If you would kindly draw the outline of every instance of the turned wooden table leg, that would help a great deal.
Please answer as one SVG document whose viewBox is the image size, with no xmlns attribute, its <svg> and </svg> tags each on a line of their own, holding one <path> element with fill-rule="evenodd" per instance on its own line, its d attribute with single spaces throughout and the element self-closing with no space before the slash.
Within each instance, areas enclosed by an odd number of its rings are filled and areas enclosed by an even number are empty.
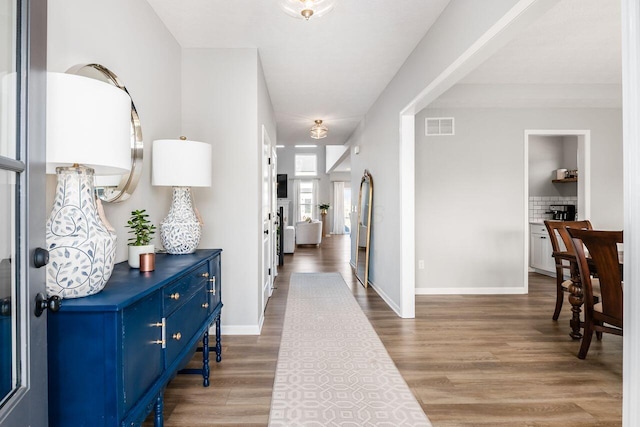
<svg viewBox="0 0 640 427">
<path fill-rule="evenodd" d="M 575 276 L 572 279 L 572 283 L 569 287 L 570 294 L 568 299 L 572 307 L 572 317 L 570 321 L 570 325 L 572 330 L 570 334 L 571 338 L 575 340 L 581 339 L 582 335 L 580 331 L 581 327 L 580 312 L 581 314 L 581 307 L 584 301 L 583 294 L 580 278 Z"/>
</svg>

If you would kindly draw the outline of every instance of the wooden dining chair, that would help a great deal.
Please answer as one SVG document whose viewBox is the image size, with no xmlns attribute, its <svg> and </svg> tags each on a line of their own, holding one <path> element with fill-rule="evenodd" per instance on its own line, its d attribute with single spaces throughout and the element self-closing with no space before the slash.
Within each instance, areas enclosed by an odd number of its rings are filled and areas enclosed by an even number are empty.
<svg viewBox="0 0 640 427">
<path fill-rule="evenodd" d="M 571 279 L 564 280 L 564 273 L 567 269 L 572 277 L 576 277 L 578 272 L 571 269 L 577 269 L 577 265 L 575 261 L 575 254 L 571 243 L 571 239 L 566 230 L 567 227 L 578 229 L 593 229 L 589 220 L 573 221 L 553 221 L 545 220 L 544 223 L 548 231 L 553 250 L 552 255 L 554 257 L 556 270 L 556 303 L 553 316 L 553 320 L 557 320 L 561 311 L 564 299 L 564 293 L 569 293 L 569 287 L 572 283 Z"/>
<path fill-rule="evenodd" d="M 610 333 L 618 335 L 623 335 L 623 290 L 618 245 L 623 243 L 623 231 L 611 231 L 567 229 L 575 252 L 584 295 L 584 328 L 581 346 L 578 355 L 581 360 L 586 357 L 594 331 Z M 595 271 L 600 289 L 600 302 L 594 300 L 592 276 Z M 588 253 L 588 258 L 585 252 L 585 246 Z"/>
</svg>

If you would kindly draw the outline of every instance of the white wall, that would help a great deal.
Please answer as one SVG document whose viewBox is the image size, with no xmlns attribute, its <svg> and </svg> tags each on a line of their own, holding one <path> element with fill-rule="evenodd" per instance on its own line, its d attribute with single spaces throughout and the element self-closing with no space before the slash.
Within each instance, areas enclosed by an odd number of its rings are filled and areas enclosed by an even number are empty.
<svg viewBox="0 0 640 427">
<path fill-rule="evenodd" d="M 623 218 L 621 109 L 440 109 L 434 110 L 426 109 L 416 115 L 416 257 L 425 261 L 425 269 L 416 271 L 416 288 L 523 288 L 525 230 L 524 223 L 524 129 L 587 129 L 591 131 L 591 220 L 596 228 L 621 229 Z M 456 136 L 424 137 L 424 118 L 428 116 L 456 117 Z"/>
<path fill-rule="evenodd" d="M 274 145 L 276 141 L 275 124 L 256 49 L 184 49 L 183 54 L 182 84 L 183 92 L 183 131 L 191 138 L 213 144 L 213 187 L 195 190 L 196 203 L 205 223 L 201 247 L 223 248 L 223 298 L 225 306 L 222 317 L 223 334 L 257 334 L 262 313 L 259 307 L 262 226 L 260 222 L 261 200 L 261 124 L 265 124 Z"/>
<path fill-rule="evenodd" d="M 358 189 L 363 170 L 367 169 L 371 172 L 374 183 L 370 270 L 369 277 L 376 290 L 395 311 L 399 313 L 401 300 L 400 243 L 400 195 L 399 146 L 400 112 L 461 56 L 499 20 L 519 2 L 515 0 L 496 0 L 479 2 L 474 0 L 452 0 L 371 108 L 354 136 L 350 139 L 349 145 L 360 145 L 360 155 L 351 155 L 352 177 L 352 189 Z M 447 89 L 443 87 L 440 93 Z"/>
<path fill-rule="evenodd" d="M 180 136 L 181 108 L 180 84 L 181 68 L 181 48 L 146 1 L 112 0 L 108 2 L 93 0 L 48 0 L 48 71 L 63 72 L 77 64 L 99 63 L 109 68 L 122 80 L 132 97 L 140 117 L 144 142 L 143 171 L 137 189 L 129 200 L 116 204 L 104 204 L 106 214 L 118 235 L 116 263 L 127 259 L 127 229 L 124 227 L 133 209 L 146 209 L 150 215 L 150 220 L 157 225 L 167 213 L 171 197 L 171 189 L 150 186 L 151 144 L 154 139 L 173 138 Z M 47 206 L 52 207 L 55 191 L 55 176 L 49 176 L 47 182 Z M 161 240 L 157 234 L 154 242 L 158 248 Z"/>
<path fill-rule="evenodd" d="M 572 170 L 577 169 L 577 136 L 556 136 L 530 135 L 529 140 L 529 196 L 560 196 L 564 197 L 577 196 L 577 183 L 553 183 L 552 179 L 556 179 L 556 169 L 563 169 Z"/>
<path fill-rule="evenodd" d="M 213 184 L 211 188 L 193 190 L 194 199 L 205 223 L 200 248 L 223 248 L 223 290 L 224 296 L 223 329 L 237 333 L 259 333 L 259 267 L 262 254 L 258 239 L 262 234 L 259 225 L 260 188 L 259 161 L 261 134 L 258 130 L 264 121 L 274 144 L 276 140 L 275 122 L 256 49 L 220 50 L 182 50 L 178 44 L 147 3 L 143 1 L 114 0 L 106 3 L 93 0 L 49 0 L 48 70 L 61 72 L 77 64 L 96 62 L 107 66 L 121 78 L 132 96 L 140 116 L 145 144 L 143 172 L 137 189 L 129 200 L 119 204 L 105 204 L 105 212 L 118 234 L 117 262 L 126 260 L 127 230 L 124 226 L 132 209 L 147 209 L 153 222 L 157 224 L 167 215 L 171 201 L 171 188 L 150 186 L 152 140 L 182 136 L 211 143 L 213 147 Z M 49 177 L 47 186 L 48 207 L 52 205 L 55 188 L 55 177 Z M 159 236 L 154 243 L 160 248 Z"/>
</svg>

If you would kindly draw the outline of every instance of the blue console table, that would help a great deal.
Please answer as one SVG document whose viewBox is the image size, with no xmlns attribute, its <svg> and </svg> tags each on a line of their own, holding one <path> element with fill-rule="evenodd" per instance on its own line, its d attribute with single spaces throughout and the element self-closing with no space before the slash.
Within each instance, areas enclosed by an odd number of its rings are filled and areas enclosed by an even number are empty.
<svg viewBox="0 0 640 427">
<path fill-rule="evenodd" d="M 221 360 L 220 328 L 221 298 L 221 250 L 198 250 L 194 254 L 184 255 L 156 254 L 155 271 L 145 273 L 130 268 L 126 262 L 117 264 L 109 281 L 102 292 L 85 298 L 63 300 L 59 311 L 48 315 L 49 411 L 49 425 L 62 427 L 99 426 L 140 426 L 151 411 L 155 411 L 155 427 L 163 427 L 163 392 L 167 384 L 191 359 L 202 339 L 203 364 L 198 373 L 202 374 L 204 387 L 209 386 L 209 352 L 208 329 L 215 322 L 216 330 L 215 351 L 217 362 Z"/>
</svg>

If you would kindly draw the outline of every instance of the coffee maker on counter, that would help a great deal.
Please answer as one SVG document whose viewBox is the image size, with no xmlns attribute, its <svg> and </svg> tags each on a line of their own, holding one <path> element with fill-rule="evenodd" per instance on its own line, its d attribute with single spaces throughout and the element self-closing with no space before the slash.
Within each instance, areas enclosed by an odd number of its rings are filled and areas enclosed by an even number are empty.
<svg viewBox="0 0 640 427">
<path fill-rule="evenodd" d="M 548 214 L 552 214 L 552 220 L 569 221 L 576 221 L 576 209 L 575 205 L 549 205 L 549 212 L 545 212 Z"/>
</svg>

